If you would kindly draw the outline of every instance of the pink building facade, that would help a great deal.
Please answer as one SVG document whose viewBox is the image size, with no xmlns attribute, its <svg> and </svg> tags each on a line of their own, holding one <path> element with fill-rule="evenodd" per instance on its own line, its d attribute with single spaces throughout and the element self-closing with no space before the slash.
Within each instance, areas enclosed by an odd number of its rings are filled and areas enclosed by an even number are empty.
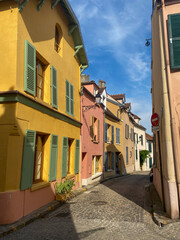
<svg viewBox="0 0 180 240">
<path fill-rule="evenodd" d="M 104 109 L 105 105 L 101 102 L 100 104 L 96 104 L 96 100 L 95 96 L 102 93 L 106 89 L 98 88 L 100 87 L 94 83 L 96 82 L 90 81 L 92 82 L 82 83 L 81 109 L 81 120 L 82 124 L 81 133 L 81 152 L 82 156 L 81 169 L 81 173 L 82 185 L 85 186 L 94 182 L 99 181 L 103 176 L 103 143 Z"/>
</svg>

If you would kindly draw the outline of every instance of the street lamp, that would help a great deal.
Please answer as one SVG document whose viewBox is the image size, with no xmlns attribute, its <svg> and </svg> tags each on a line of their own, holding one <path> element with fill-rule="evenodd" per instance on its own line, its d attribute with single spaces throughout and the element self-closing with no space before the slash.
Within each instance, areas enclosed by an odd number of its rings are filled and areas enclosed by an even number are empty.
<svg viewBox="0 0 180 240">
<path fill-rule="evenodd" d="M 95 97 L 95 104 L 86 106 L 82 106 L 82 111 L 86 111 L 92 108 L 94 108 L 95 110 L 96 106 L 99 106 L 101 102 L 101 95 L 99 92 Z"/>
</svg>

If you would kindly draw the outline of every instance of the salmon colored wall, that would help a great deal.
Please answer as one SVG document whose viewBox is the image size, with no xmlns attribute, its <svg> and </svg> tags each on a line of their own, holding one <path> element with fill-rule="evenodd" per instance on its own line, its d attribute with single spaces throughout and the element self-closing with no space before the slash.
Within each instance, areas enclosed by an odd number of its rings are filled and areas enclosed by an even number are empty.
<svg viewBox="0 0 180 240">
<path fill-rule="evenodd" d="M 81 131 L 82 139 L 82 152 L 87 152 L 87 161 L 83 162 L 83 167 L 85 171 L 83 171 L 82 176 L 84 176 L 84 178 L 88 178 L 92 176 L 92 156 L 96 155 L 100 155 L 103 156 L 103 109 L 102 107 L 95 106 L 95 101 L 96 100 L 84 91 L 84 93 L 81 99 L 81 104 L 83 109 L 83 106 L 92 106 L 94 105 L 95 107 L 88 110 L 82 111 L 81 116 L 82 127 Z M 100 142 L 98 143 L 94 143 L 92 142 L 90 133 L 91 121 L 92 116 L 93 116 L 100 120 Z M 102 163 L 103 161 L 103 157 L 101 159 Z"/>
</svg>

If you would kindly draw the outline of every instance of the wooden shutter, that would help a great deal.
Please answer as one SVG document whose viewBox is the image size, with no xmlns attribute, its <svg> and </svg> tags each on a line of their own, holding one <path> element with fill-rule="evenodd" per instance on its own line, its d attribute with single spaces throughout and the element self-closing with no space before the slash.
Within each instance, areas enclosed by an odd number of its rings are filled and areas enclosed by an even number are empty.
<svg viewBox="0 0 180 240">
<path fill-rule="evenodd" d="M 105 124 L 105 142 L 107 142 L 108 134 L 107 132 L 108 128 L 108 124 L 106 122 Z"/>
<path fill-rule="evenodd" d="M 112 170 L 114 170 L 114 152 L 112 152 Z"/>
<path fill-rule="evenodd" d="M 62 156 L 61 171 L 61 176 L 62 178 L 67 176 L 67 166 L 68 150 L 68 139 L 67 137 L 63 137 L 62 152 Z"/>
<path fill-rule="evenodd" d="M 168 23 L 169 41 L 170 57 L 170 61 L 171 69 L 173 69 L 180 68 L 180 14 L 171 14 L 173 15 L 168 15 Z"/>
<path fill-rule="evenodd" d="M 128 147 L 126 147 L 126 163 L 127 165 L 129 161 L 128 160 Z"/>
<path fill-rule="evenodd" d="M 114 126 L 111 126 L 111 142 L 114 143 Z"/>
<path fill-rule="evenodd" d="M 98 120 L 98 144 L 100 141 L 100 120 Z"/>
<path fill-rule="evenodd" d="M 21 174 L 21 182 L 20 189 L 23 190 L 30 188 L 32 186 L 33 178 L 34 160 L 35 150 L 36 136 L 36 132 L 31 130 L 26 130 L 25 135 L 24 141 L 23 158 Z"/>
<path fill-rule="evenodd" d="M 91 130 L 90 128 L 91 134 L 91 140 L 94 141 L 94 116 L 92 116 L 91 119 Z"/>
<path fill-rule="evenodd" d="M 119 144 L 120 144 L 120 129 L 118 128 L 116 128 L 116 143 Z"/>
<path fill-rule="evenodd" d="M 56 69 L 52 66 L 51 67 L 51 103 L 53 107 L 58 108 L 57 95 L 57 73 Z"/>
<path fill-rule="evenodd" d="M 69 95 L 70 91 L 69 88 L 70 90 L 70 85 L 68 81 L 66 79 L 66 112 L 69 113 L 70 113 L 70 96 Z"/>
<path fill-rule="evenodd" d="M 105 152 L 105 171 L 109 170 L 108 169 L 108 152 Z"/>
<path fill-rule="evenodd" d="M 52 135 L 51 138 L 51 146 L 50 161 L 49 177 L 49 181 L 55 181 L 56 179 L 57 168 L 57 164 L 58 148 L 58 136 L 56 135 Z"/>
<path fill-rule="evenodd" d="M 80 147 L 80 141 L 78 140 L 76 140 L 75 147 L 75 170 L 74 171 L 76 174 L 79 173 L 79 161 Z"/>
<path fill-rule="evenodd" d="M 70 114 L 73 115 L 74 115 L 74 88 L 70 83 Z"/>
<path fill-rule="evenodd" d="M 25 91 L 35 96 L 36 94 L 36 50 L 34 46 L 30 44 L 26 39 L 25 42 L 25 52 L 24 69 L 24 91 Z"/>
</svg>

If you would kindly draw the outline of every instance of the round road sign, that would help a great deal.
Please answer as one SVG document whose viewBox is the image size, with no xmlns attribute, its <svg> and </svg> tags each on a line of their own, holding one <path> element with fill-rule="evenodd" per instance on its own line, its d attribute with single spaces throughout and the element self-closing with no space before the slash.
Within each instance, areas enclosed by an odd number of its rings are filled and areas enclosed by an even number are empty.
<svg viewBox="0 0 180 240">
<path fill-rule="evenodd" d="M 155 114 L 152 114 L 151 119 L 152 126 L 158 126 L 159 124 L 159 115 L 157 113 L 153 113 Z"/>
</svg>

